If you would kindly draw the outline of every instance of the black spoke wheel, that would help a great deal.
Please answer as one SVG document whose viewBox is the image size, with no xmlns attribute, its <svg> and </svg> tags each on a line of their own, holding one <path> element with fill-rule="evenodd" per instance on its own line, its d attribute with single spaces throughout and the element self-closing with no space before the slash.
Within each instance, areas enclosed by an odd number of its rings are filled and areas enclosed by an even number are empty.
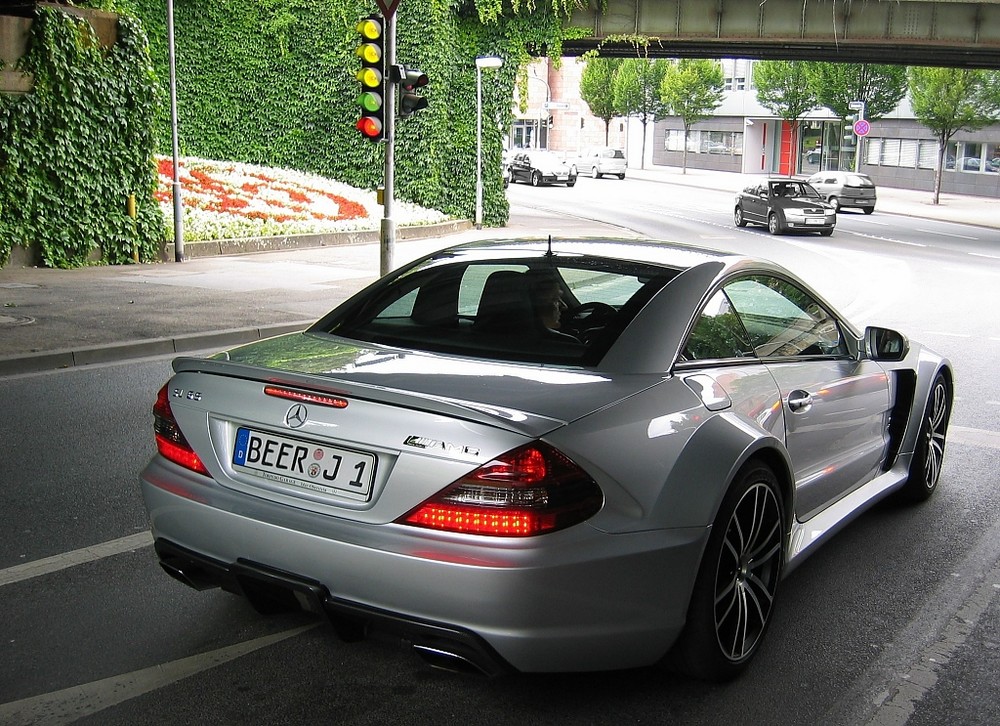
<svg viewBox="0 0 1000 726">
<path fill-rule="evenodd" d="M 951 409 L 951 392 L 943 375 L 938 374 L 932 385 L 924 413 L 906 483 L 902 491 L 905 496 L 914 501 L 922 501 L 928 499 L 936 489 L 943 462 L 947 431 Z"/>
<path fill-rule="evenodd" d="M 750 462 L 740 472 L 726 496 L 713 526 L 692 595 L 687 624 L 671 655 L 672 664 L 690 675 L 712 681 L 726 681 L 738 675 L 756 653 L 769 625 L 774 606 L 784 558 L 785 531 L 780 488 L 772 471 L 760 462 Z"/>
</svg>

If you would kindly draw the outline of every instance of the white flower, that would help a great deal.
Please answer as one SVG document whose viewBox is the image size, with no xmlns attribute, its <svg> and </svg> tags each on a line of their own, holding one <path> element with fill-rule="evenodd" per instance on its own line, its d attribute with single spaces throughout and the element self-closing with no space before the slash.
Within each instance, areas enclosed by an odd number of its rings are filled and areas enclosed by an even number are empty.
<svg viewBox="0 0 1000 726">
<path fill-rule="evenodd" d="M 373 231 L 378 229 L 383 212 L 374 191 L 362 190 L 334 180 L 298 171 L 186 157 L 179 162 L 183 213 L 184 237 L 191 241 L 352 231 Z M 169 159 L 158 157 L 160 172 L 157 195 L 168 231 L 168 238 L 173 236 L 172 165 Z M 396 202 L 393 208 L 394 220 L 401 225 L 430 224 L 447 220 L 446 214 L 405 202 Z"/>
</svg>

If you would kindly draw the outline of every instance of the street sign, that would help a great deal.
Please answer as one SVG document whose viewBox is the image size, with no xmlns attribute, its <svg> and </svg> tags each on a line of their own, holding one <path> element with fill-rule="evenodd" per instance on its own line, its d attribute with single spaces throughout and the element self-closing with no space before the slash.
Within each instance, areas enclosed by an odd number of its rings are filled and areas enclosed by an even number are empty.
<svg viewBox="0 0 1000 726">
<path fill-rule="evenodd" d="M 376 3 L 385 17 L 392 17 L 395 13 L 396 9 L 400 0 L 394 0 L 390 2 L 386 2 L 383 0 L 376 0 Z"/>
<path fill-rule="evenodd" d="M 556 102 L 550 101 L 543 104 L 543 108 L 546 110 L 568 110 L 571 105 L 567 102 Z"/>
<path fill-rule="evenodd" d="M 859 137 L 863 137 L 869 134 L 871 130 L 871 125 L 866 119 L 858 119 L 853 126 L 854 133 Z"/>
</svg>

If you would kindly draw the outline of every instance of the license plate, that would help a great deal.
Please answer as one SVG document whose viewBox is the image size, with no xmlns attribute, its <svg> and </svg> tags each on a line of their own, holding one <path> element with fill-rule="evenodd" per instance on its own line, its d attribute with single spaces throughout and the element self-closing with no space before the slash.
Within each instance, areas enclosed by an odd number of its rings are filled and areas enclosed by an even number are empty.
<svg viewBox="0 0 1000 726">
<path fill-rule="evenodd" d="M 370 498 L 376 458 L 373 454 L 313 443 L 241 427 L 237 430 L 232 463 L 237 470 L 248 471 L 260 477 L 316 492 L 366 501 Z"/>
<path fill-rule="evenodd" d="M 556 179 L 559 181 L 567 181 L 569 177 L 567 176 L 569 175 L 565 175 L 559 174 L 561 175 L 556 175 Z"/>
<path fill-rule="evenodd" d="M 825 223 L 825 219 L 812 218 L 808 218 L 805 220 L 807 225 L 821 225 Z"/>
</svg>

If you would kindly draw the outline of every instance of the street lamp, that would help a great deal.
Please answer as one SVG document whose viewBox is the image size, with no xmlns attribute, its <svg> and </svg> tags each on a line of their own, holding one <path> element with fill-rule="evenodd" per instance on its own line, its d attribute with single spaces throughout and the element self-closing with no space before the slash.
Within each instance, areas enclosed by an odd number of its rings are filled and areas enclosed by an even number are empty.
<svg viewBox="0 0 1000 726">
<path fill-rule="evenodd" d="M 497 56 L 479 56 L 475 60 L 477 75 L 477 156 L 475 229 L 482 229 L 483 207 L 482 162 L 482 69 L 487 68 L 496 69 L 502 67 L 503 59 Z"/>
</svg>

